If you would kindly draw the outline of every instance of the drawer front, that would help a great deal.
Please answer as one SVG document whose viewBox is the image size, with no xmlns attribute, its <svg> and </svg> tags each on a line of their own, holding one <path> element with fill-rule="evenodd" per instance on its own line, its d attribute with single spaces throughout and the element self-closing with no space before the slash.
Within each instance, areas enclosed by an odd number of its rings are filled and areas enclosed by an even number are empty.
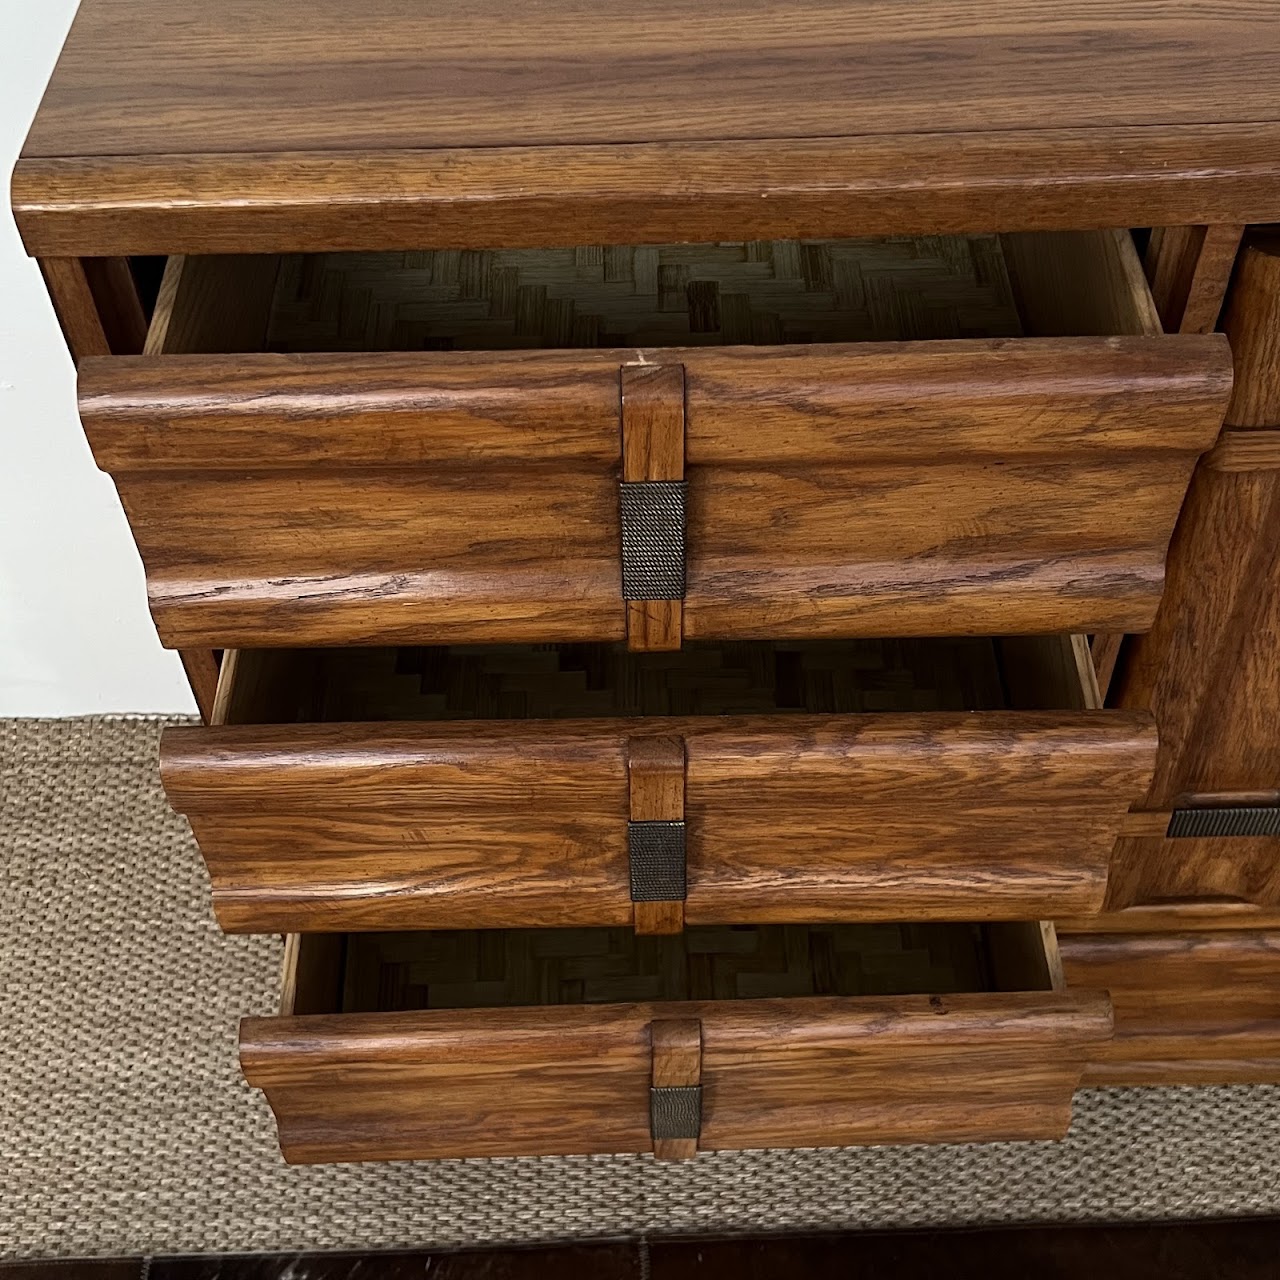
<svg viewBox="0 0 1280 1280">
<path fill-rule="evenodd" d="M 1110 1029 L 1106 996 L 1090 993 L 1031 992 L 985 995 L 726 1001 L 246 1019 L 241 1029 L 241 1060 L 249 1083 L 264 1090 L 278 1120 L 285 1158 L 299 1163 L 478 1156 L 644 1152 L 654 1149 L 650 1087 L 656 1077 L 654 1027 L 694 1025 L 695 1077 L 701 1092 L 700 1149 L 1054 1138 L 1065 1134 L 1085 1052 Z"/>
<path fill-rule="evenodd" d="M 1092 1049 L 1085 1075 L 1085 1083 L 1126 1085 L 1260 1083 L 1280 1083 L 1280 931 L 1241 928 L 1196 932 L 1062 935 L 1060 956 L 1070 984 L 1109 989 L 1114 1004 L 1115 1039 Z"/>
<path fill-rule="evenodd" d="M 153 356 L 85 361 L 81 369 L 80 412 L 99 465 L 115 477 L 147 570 L 152 611 L 164 642 L 172 647 L 609 640 L 626 637 L 620 480 L 685 478 L 685 516 L 666 513 L 652 543 L 637 543 L 627 574 L 642 579 L 654 544 L 684 558 L 683 633 L 688 638 L 926 635 L 1144 630 L 1160 596 L 1165 552 L 1195 459 L 1216 437 L 1230 383 L 1230 358 L 1220 335 L 947 341 L 833 346 L 456 354 Z M 672 367 L 627 409 L 621 387 L 635 368 Z M 670 455 L 623 452 L 632 430 L 661 440 Z M 625 589 L 675 599 L 676 585 Z"/>
<path fill-rule="evenodd" d="M 689 923 L 931 919 L 1007 919 L 1086 914 L 1101 908 L 1111 848 L 1128 808 L 1149 782 L 1157 742 L 1149 716 L 1114 712 L 985 712 L 864 715 L 709 717 L 373 725 L 367 724 L 177 728 L 165 732 L 161 770 L 172 805 L 189 818 L 210 869 L 218 918 L 225 928 L 261 932 L 627 924 L 633 921 L 633 872 L 645 874 L 632 819 L 683 821 L 685 886 L 656 895 L 680 900 Z M 684 763 L 676 810 L 640 811 L 653 744 Z"/>
</svg>

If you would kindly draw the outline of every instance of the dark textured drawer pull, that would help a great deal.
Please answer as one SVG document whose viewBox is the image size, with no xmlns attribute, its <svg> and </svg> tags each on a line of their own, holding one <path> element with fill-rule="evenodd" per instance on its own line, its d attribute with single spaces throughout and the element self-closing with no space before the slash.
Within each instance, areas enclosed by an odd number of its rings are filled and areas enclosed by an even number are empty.
<svg viewBox="0 0 1280 1280">
<path fill-rule="evenodd" d="M 653 1140 L 696 1139 L 701 1135 L 702 1086 L 669 1086 L 665 1087 L 650 1087 L 650 1118 L 651 1136 Z"/>
<path fill-rule="evenodd" d="M 1231 806 L 1227 807 L 1192 808 L 1177 809 L 1172 814 L 1167 831 L 1169 837 L 1280 836 L 1280 806 Z"/>
<path fill-rule="evenodd" d="M 628 843 L 630 870 L 630 893 L 632 902 L 683 901 L 686 897 L 686 835 L 684 821 L 631 821 L 628 825 Z"/>
<path fill-rule="evenodd" d="M 622 544 L 622 593 L 625 600 L 676 600 L 684 598 L 686 587 L 685 534 L 686 518 L 686 483 L 682 481 L 622 481 L 620 485 Z"/>
</svg>

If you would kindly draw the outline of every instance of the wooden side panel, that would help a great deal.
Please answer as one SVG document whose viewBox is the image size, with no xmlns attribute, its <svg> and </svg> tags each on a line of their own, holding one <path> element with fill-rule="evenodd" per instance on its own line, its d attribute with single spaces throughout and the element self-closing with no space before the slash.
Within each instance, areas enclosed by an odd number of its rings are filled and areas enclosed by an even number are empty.
<svg viewBox="0 0 1280 1280">
<path fill-rule="evenodd" d="M 1115 1039 L 1093 1046 L 1084 1078 L 1086 1084 L 1152 1085 L 1157 1084 L 1280 1083 L 1280 932 L 1235 929 L 1212 932 L 1064 935 L 1060 940 L 1066 975 L 1072 987 L 1106 988 L 1111 994 L 1115 1016 Z"/>
<path fill-rule="evenodd" d="M 1151 633 L 1132 644 L 1112 698 L 1119 705 L 1153 707 L 1161 726 L 1162 744 L 1155 780 L 1147 801 L 1149 808 L 1169 808 L 1193 793 L 1257 792 L 1273 789 L 1280 778 L 1280 670 L 1274 658 L 1280 647 L 1280 456 L 1271 429 L 1280 423 L 1280 241 L 1264 237 L 1245 246 L 1223 323 L 1232 343 L 1236 375 L 1223 444 L 1197 469 L 1171 546 L 1167 591 Z"/>
<path fill-rule="evenodd" d="M 1146 715 L 1106 712 L 743 717 L 645 720 L 644 733 L 685 745 L 688 884 L 685 918 L 691 923 L 1024 918 L 1088 913 L 1101 907 L 1108 854 L 1131 803 L 1148 783 L 1155 747 L 1155 729 Z M 170 729 L 162 742 L 162 775 L 172 805 L 189 817 L 211 872 L 216 912 L 225 928 L 262 931 L 626 924 L 632 921 L 627 852 L 628 750 L 635 752 L 637 721 L 580 721 Z"/>
<path fill-rule="evenodd" d="M 1153 707 L 1161 726 L 1162 744 L 1155 781 L 1146 803 L 1153 808 L 1173 807 L 1186 793 L 1252 791 L 1274 787 L 1280 776 L 1280 680 L 1275 659 L 1280 647 L 1280 468 L 1236 473 L 1202 467 L 1194 478 L 1171 549 L 1167 593 L 1151 633 L 1134 644 L 1118 681 L 1116 704 Z"/>
<path fill-rule="evenodd" d="M 276 1114 L 286 1159 L 296 1162 L 498 1155 L 649 1151 L 650 1022 L 673 1019 L 702 1021 L 703 1149 L 788 1145 L 1045 1138 L 1065 1134 L 1084 1053 L 1111 1030 L 1107 998 L 1094 994 L 1025 993 L 852 999 L 834 998 L 450 1011 L 244 1020 L 240 1056 L 249 1083 L 264 1090 Z"/>
<path fill-rule="evenodd" d="M 685 620 L 686 637 L 1040 633 L 1075 630 L 1140 630 L 1150 625 L 1161 592 L 1166 548 L 1196 458 L 1216 437 L 1230 384 L 1226 349 L 1220 337 L 1186 339 L 1113 338 L 864 347 L 834 353 L 731 350 L 699 352 L 686 358 L 690 561 Z"/>
<path fill-rule="evenodd" d="M 1167 332 L 1202 333 L 1212 332 L 1216 327 L 1239 248 L 1244 228 L 1237 224 L 1154 227 L 1145 261 L 1162 328 Z"/>
<path fill-rule="evenodd" d="M 1007 234 L 1000 237 L 1003 255 L 1026 334 L 1036 336 L 1131 335 L 1159 336 L 1164 331 L 1128 229 L 1092 232 Z"/>
<path fill-rule="evenodd" d="M 147 356 L 258 352 L 265 344 L 280 259 L 274 255 L 227 255 L 214 257 L 174 256 L 168 260 L 143 354 Z"/>
</svg>

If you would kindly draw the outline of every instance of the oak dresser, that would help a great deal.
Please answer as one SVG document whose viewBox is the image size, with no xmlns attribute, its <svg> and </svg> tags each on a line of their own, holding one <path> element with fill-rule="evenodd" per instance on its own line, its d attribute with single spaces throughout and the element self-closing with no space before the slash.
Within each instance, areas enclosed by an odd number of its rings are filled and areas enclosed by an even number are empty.
<svg viewBox="0 0 1280 1280">
<path fill-rule="evenodd" d="M 242 1023 L 241 1062 L 274 1109 L 286 1158 L 301 1161 L 647 1151 L 677 1159 L 700 1149 L 1060 1137 L 1079 1083 L 1280 1081 L 1280 242 L 1280 13 L 1270 0 L 926 0 L 655 0 L 626 7 L 577 1 L 84 0 L 12 181 L 14 210 L 78 364 L 80 413 L 98 465 L 113 476 L 141 553 L 159 636 L 180 652 L 206 724 L 167 731 L 160 766 L 171 803 L 192 822 L 223 929 L 287 935 L 281 1014 Z"/>
</svg>

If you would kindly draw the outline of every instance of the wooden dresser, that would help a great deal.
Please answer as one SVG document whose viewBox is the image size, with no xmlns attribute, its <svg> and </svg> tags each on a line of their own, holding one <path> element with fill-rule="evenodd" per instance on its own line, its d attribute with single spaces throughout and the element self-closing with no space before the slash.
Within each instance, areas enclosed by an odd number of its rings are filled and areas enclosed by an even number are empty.
<svg viewBox="0 0 1280 1280">
<path fill-rule="evenodd" d="M 78 363 L 81 419 L 99 465 L 114 478 L 141 552 L 158 633 L 183 659 L 206 723 L 164 735 L 162 778 L 199 841 L 224 929 L 288 935 L 281 1015 L 242 1023 L 241 1063 L 276 1111 L 285 1157 L 298 1161 L 645 1151 L 1060 1137 L 1078 1083 L 1280 1081 L 1280 243 L 1280 13 L 1271 1 L 821 0 L 589 5 L 574 1 L 84 0 L 12 183 L 15 212 Z"/>
</svg>

